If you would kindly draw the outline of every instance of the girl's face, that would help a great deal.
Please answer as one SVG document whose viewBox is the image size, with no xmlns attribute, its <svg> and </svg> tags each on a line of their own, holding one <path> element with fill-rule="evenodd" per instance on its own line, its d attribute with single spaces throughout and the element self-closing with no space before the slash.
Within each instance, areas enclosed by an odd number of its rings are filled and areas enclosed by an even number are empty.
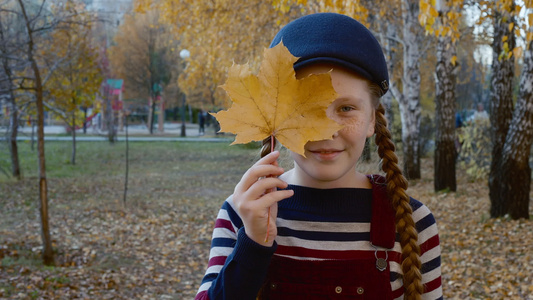
<svg viewBox="0 0 533 300">
<path fill-rule="evenodd" d="M 281 178 L 292 184 L 319 188 L 354 187 L 370 187 L 369 183 L 364 174 L 356 172 L 356 165 L 362 153 L 366 138 L 374 135 L 375 120 L 374 109 L 368 83 L 356 74 L 332 65 L 315 64 L 304 68 L 297 72 L 297 77 L 301 78 L 311 74 L 331 72 L 332 84 L 339 96 L 330 106 L 327 111 L 328 116 L 345 127 L 334 134 L 331 140 L 308 142 L 305 146 L 305 157 L 291 152 L 291 155 L 295 162 L 295 168 L 287 173 Z"/>
</svg>

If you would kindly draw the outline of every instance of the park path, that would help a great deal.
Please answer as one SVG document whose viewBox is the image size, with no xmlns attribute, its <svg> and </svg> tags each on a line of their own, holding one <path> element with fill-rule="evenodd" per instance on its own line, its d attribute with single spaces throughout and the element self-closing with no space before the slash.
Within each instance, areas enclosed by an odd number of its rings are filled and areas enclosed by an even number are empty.
<svg viewBox="0 0 533 300">
<path fill-rule="evenodd" d="M 186 123 L 186 137 L 181 137 L 181 123 L 165 123 L 163 132 L 159 132 L 155 127 L 154 134 L 150 135 L 146 125 L 128 125 L 128 140 L 133 142 L 176 141 L 201 142 L 230 142 L 233 140 L 229 137 L 219 136 L 215 135 L 214 127 L 205 127 L 205 135 L 199 135 L 199 125 Z M 61 134 L 66 134 L 66 130 L 64 126 L 54 125 L 44 126 L 45 136 L 45 141 L 68 141 L 72 140 L 72 136 L 61 136 Z M 85 135 L 81 129 L 76 131 L 76 141 L 108 141 L 107 136 L 107 132 L 97 131 L 92 128 L 88 128 Z M 31 136 L 32 128 L 28 126 L 24 126 L 19 129 L 19 134 L 16 140 L 23 141 L 31 140 Z M 126 130 L 117 132 L 117 142 L 126 141 Z M 0 128 L 0 140 L 5 140 L 7 128 Z"/>
</svg>

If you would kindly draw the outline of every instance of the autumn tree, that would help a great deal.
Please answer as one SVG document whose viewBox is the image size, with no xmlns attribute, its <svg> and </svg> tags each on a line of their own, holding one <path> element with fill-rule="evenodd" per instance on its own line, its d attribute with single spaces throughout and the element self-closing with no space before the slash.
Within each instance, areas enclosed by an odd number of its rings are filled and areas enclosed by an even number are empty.
<svg viewBox="0 0 533 300">
<path fill-rule="evenodd" d="M 148 126 L 151 134 L 153 132 L 153 115 L 155 111 L 157 99 L 161 97 L 161 93 L 169 83 L 171 76 L 170 70 L 175 63 L 170 54 L 172 51 L 168 45 L 170 38 L 165 25 L 160 24 L 159 20 L 160 16 L 156 11 L 151 11 L 145 14 L 133 13 L 126 16 L 114 39 L 115 44 L 109 49 L 109 57 L 113 72 L 118 77 L 123 79 L 127 87 L 126 92 L 126 98 L 137 98 L 150 99 L 151 107 Z"/>
<path fill-rule="evenodd" d="M 46 61 L 44 58 L 51 40 L 51 33 L 57 28 L 75 21 L 76 11 L 66 10 L 66 3 L 77 3 L 71 0 L 55 5 L 46 1 L 14 0 L 9 2 L 15 6 L 6 12 L 13 15 L 15 19 L 20 19 L 23 26 L 23 33 L 19 35 L 20 45 L 15 54 L 7 58 L 21 64 L 21 70 L 12 78 L 16 91 L 20 91 L 21 95 L 15 93 L 18 99 L 30 99 L 30 104 L 35 107 L 37 118 L 37 129 L 39 176 L 39 208 L 41 220 L 41 233 L 43 244 L 42 258 L 45 265 L 54 265 L 54 255 L 49 225 L 48 198 L 48 182 L 46 176 L 46 165 L 45 156 L 44 131 L 45 85 L 61 63 L 63 58 L 53 61 Z"/>
<path fill-rule="evenodd" d="M 496 213 L 500 213 L 497 208 L 501 205 L 507 207 L 505 212 L 510 214 L 513 219 L 524 218 L 529 220 L 530 185 L 531 187 L 531 168 L 529 162 L 529 155 L 533 141 L 533 39 L 529 39 L 525 53 L 519 92 L 513 115 L 503 148 L 499 178 L 500 191 L 498 196 L 491 197 L 492 202 L 495 207 L 492 216 L 495 217 Z M 530 21 L 528 34 L 533 34 L 533 27 Z M 530 20 L 533 19 L 530 15 Z"/>
<path fill-rule="evenodd" d="M 533 38 L 531 31 L 533 24 L 533 14 L 528 13 L 528 19 L 521 28 L 517 24 L 517 17 L 522 9 L 511 0 L 492 3 L 485 3 L 487 10 L 492 13 L 494 27 L 492 75 L 491 88 L 491 105 L 490 114 L 492 134 L 492 159 L 489 176 L 489 194 L 491 202 L 491 217 L 498 217 L 510 214 L 512 218 L 528 218 L 529 194 L 531 179 L 531 172 L 528 160 L 533 138 L 532 132 L 531 91 L 532 80 L 531 76 L 531 42 Z M 525 30 L 527 46 L 525 53 L 519 96 L 515 108 L 513 102 L 513 81 L 515 77 L 515 59 L 522 51 L 521 47 L 516 47 L 516 34 L 520 34 L 520 29 Z M 533 1 L 525 1 L 525 10 L 533 7 Z"/>
<path fill-rule="evenodd" d="M 62 9 L 71 10 L 76 17 L 68 23 L 57 27 L 51 35 L 52 43 L 46 56 L 46 61 L 58 61 L 61 57 L 61 62 L 51 77 L 46 89 L 50 99 L 47 103 L 60 119 L 64 121 L 70 129 L 72 140 L 71 165 L 76 163 L 76 129 L 84 125 L 86 116 L 79 113 L 80 108 L 92 106 L 102 80 L 98 63 L 98 53 L 92 43 L 91 36 L 93 17 L 85 12 L 82 4 L 67 2 Z"/>
<path fill-rule="evenodd" d="M 516 44 L 514 31 L 510 28 L 515 25 L 515 17 L 508 11 L 515 9 L 514 1 L 507 1 L 507 7 L 492 7 L 494 25 L 493 26 L 494 32 L 492 48 L 493 54 L 491 87 L 490 112 L 490 117 L 492 128 L 492 142 L 493 142 L 491 166 L 489 176 L 489 181 L 491 204 L 491 216 L 495 217 L 505 215 L 507 211 L 504 201 L 500 201 L 500 168 L 503 148 L 512 117 L 513 103 L 513 87 L 515 75 L 515 57 L 509 54 Z"/>
<path fill-rule="evenodd" d="M 218 87 L 223 83 L 229 68 L 233 62 L 238 63 L 249 62 L 253 68 L 257 68 L 260 56 L 264 48 L 268 46 L 276 31 L 292 17 L 301 14 L 301 12 L 293 12 L 289 15 L 280 14 L 270 2 L 257 0 L 249 1 L 217 1 L 203 0 L 192 2 L 180 0 L 137 0 L 134 5 L 136 11 L 146 13 L 152 10 L 156 10 L 160 12 L 162 22 L 170 27 L 174 39 L 178 43 L 173 55 L 178 55 L 182 49 L 187 49 L 190 53 L 190 59 L 176 67 L 176 72 L 183 66 L 186 70 L 172 79 L 177 80 L 180 88 L 186 93 L 188 104 L 210 110 L 229 106 L 227 95 Z"/>
<path fill-rule="evenodd" d="M 457 59 L 456 50 L 456 45 L 460 34 L 458 28 L 463 1 L 441 0 L 436 1 L 421 1 L 421 12 L 419 16 L 420 23 L 425 26 L 426 32 L 435 35 L 437 39 L 436 92 L 436 110 L 435 114 L 436 128 L 434 163 L 434 187 L 435 191 L 447 189 L 452 191 L 456 191 L 456 175 L 455 162 L 457 154 L 455 144 L 455 128 L 456 76 L 455 72 Z"/>
<path fill-rule="evenodd" d="M 48 190 L 46 174 L 45 152 L 44 141 L 44 101 L 42 71 L 37 61 L 38 43 L 41 34 L 57 25 L 50 23 L 50 16 L 45 7 L 45 1 L 43 0 L 35 13 L 30 15 L 28 9 L 29 3 L 22 0 L 17 0 L 20 8 L 20 14 L 25 23 L 27 40 L 26 41 L 25 58 L 28 63 L 29 70 L 32 77 L 27 79 L 32 80 L 28 88 L 34 93 L 36 102 L 37 114 L 38 153 L 39 163 L 39 191 L 41 224 L 43 245 L 42 257 L 45 265 L 54 265 L 54 255 L 51 242 L 51 238 L 49 226 L 48 205 Z"/>
<path fill-rule="evenodd" d="M 422 55 L 420 47 L 422 44 L 422 29 L 418 22 L 419 7 L 418 1 L 410 0 L 402 1 L 402 11 L 403 55 L 403 63 L 402 88 L 401 93 L 398 84 L 391 84 L 391 91 L 399 103 L 402 125 L 403 170 L 406 177 L 410 179 L 419 179 L 421 176 L 420 159 L 421 159 L 419 138 L 421 109 L 420 104 L 420 59 Z"/>
</svg>

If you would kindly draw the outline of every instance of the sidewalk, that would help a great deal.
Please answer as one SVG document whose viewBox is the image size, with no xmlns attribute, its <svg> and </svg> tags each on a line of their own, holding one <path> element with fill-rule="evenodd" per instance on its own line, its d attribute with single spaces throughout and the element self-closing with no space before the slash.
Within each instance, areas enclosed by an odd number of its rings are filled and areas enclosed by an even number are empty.
<svg viewBox="0 0 533 300">
<path fill-rule="evenodd" d="M 154 131 L 153 135 L 167 135 L 180 136 L 182 124 L 180 123 L 171 123 L 169 122 L 164 124 L 163 132 L 159 132 L 157 124 L 154 124 Z M 148 127 L 143 124 L 128 125 L 128 135 L 150 135 Z M 44 127 L 45 134 L 66 134 L 66 127 L 61 125 L 50 125 Z M 186 136 L 199 136 L 199 124 L 186 123 Z M 88 127 L 86 135 L 98 135 L 105 134 L 108 132 L 99 130 L 94 127 Z M 19 129 L 19 132 L 27 134 L 31 134 L 32 127 L 25 126 Z M 209 134 L 214 135 L 213 127 L 207 127 L 205 131 Z M 116 135 L 125 135 L 126 130 L 125 126 L 123 131 L 118 131 Z M 83 129 L 76 130 L 76 134 L 83 134 Z"/>
<path fill-rule="evenodd" d="M 204 141 L 231 142 L 234 137 L 221 135 L 216 135 L 213 126 L 205 127 L 205 135 L 199 135 L 199 124 L 186 123 L 186 137 L 181 137 L 181 123 L 171 123 L 169 122 L 164 124 L 164 129 L 161 133 L 155 124 L 153 133 L 151 136 L 146 125 L 129 125 L 127 129 L 128 136 L 128 140 L 133 141 Z M 103 141 L 107 140 L 107 131 L 101 131 L 89 126 L 85 135 L 81 129 L 76 130 L 76 140 L 83 141 Z M 53 140 L 57 141 L 64 140 L 72 140 L 71 136 L 59 136 L 67 133 L 65 126 L 56 125 L 44 126 L 45 140 Z M 20 127 L 17 140 L 31 140 L 32 128 L 28 126 Z M 125 140 L 126 128 L 117 132 L 117 140 L 121 141 Z M 0 140 L 4 140 L 7 128 L 0 126 Z"/>
</svg>

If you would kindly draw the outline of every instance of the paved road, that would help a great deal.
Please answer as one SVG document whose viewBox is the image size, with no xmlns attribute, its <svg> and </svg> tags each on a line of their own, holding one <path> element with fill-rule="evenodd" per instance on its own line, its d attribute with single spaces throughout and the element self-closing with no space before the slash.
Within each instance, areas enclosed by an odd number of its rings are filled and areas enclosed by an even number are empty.
<svg viewBox="0 0 533 300">
<path fill-rule="evenodd" d="M 207 142 L 230 142 L 234 139 L 229 136 L 215 136 L 213 127 L 205 127 L 206 135 L 199 135 L 199 129 L 198 124 L 186 124 L 186 137 L 181 137 L 181 123 L 165 123 L 163 132 L 159 132 L 156 127 L 152 136 L 145 125 L 132 125 L 128 126 L 128 141 L 142 141 L 146 142 L 155 141 L 184 141 Z M 69 141 L 73 139 L 69 136 L 56 136 L 67 133 L 64 126 L 51 125 L 44 128 L 46 141 Z M 107 141 L 107 132 L 99 131 L 89 128 L 86 136 L 81 129 L 76 131 L 76 141 Z M 27 125 L 19 129 L 19 134 L 17 140 L 23 141 L 26 140 L 31 140 L 31 134 L 32 128 Z M 0 140 L 5 140 L 7 128 L 0 126 Z M 125 130 L 117 133 L 117 141 L 125 141 Z"/>
</svg>

